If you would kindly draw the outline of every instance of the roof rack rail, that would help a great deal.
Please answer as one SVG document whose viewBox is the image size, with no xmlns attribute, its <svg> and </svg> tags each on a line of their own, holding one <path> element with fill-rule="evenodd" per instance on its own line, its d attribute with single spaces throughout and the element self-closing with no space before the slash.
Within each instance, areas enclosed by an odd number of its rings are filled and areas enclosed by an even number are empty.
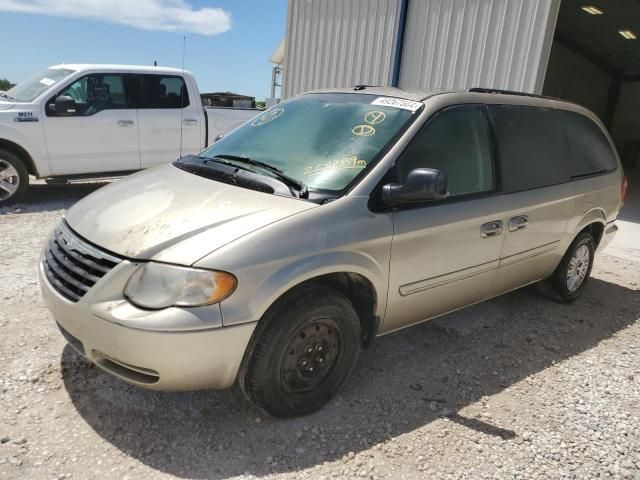
<svg viewBox="0 0 640 480">
<path fill-rule="evenodd" d="M 519 96 L 539 98 L 547 98 L 546 96 L 540 95 L 523 92 L 514 91 L 497 89 L 489 88 L 484 88 L 477 87 L 469 89 L 468 88 L 468 92 L 477 93 L 489 93 L 498 94 Z"/>
<path fill-rule="evenodd" d="M 551 96 L 533 94 L 522 92 L 513 91 L 496 89 L 475 87 L 467 90 L 468 92 L 477 93 L 483 93 L 500 94 L 517 96 L 535 98 L 554 101 L 569 104 L 576 105 L 582 107 L 582 105 L 577 102 L 562 98 Z"/>
</svg>

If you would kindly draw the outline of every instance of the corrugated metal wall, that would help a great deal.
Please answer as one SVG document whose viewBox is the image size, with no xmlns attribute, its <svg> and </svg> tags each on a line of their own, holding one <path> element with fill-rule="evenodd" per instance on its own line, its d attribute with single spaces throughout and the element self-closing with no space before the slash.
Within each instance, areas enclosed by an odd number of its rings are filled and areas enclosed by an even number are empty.
<svg viewBox="0 0 640 480">
<path fill-rule="evenodd" d="M 282 94 L 286 98 L 311 89 L 329 87 L 347 87 L 359 84 L 386 85 L 390 82 L 400 4 L 399 0 L 289 0 Z"/>
<path fill-rule="evenodd" d="M 406 28 L 399 86 L 403 88 L 436 89 L 463 89 L 477 86 L 541 93 L 560 0 L 410 0 Z"/>
</svg>

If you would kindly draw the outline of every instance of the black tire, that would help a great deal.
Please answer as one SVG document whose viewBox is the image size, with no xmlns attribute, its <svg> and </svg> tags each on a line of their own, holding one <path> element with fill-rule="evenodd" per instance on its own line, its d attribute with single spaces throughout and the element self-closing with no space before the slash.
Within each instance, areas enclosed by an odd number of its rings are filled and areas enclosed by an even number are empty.
<svg viewBox="0 0 640 480">
<path fill-rule="evenodd" d="M 587 232 L 581 232 L 574 240 L 568 249 L 563 258 L 550 279 L 550 282 L 554 290 L 564 302 L 571 302 L 577 299 L 583 292 L 591 273 L 596 247 L 595 241 L 592 235 Z M 584 252 L 584 246 L 588 251 L 588 265 L 584 266 L 584 261 L 578 260 L 578 268 L 584 272 L 584 277 L 578 284 L 571 287 L 571 281 L 568 279 L 569 271 L 572 267 L 571 261 L 578 251 Z"/>
<path fill-rule="evenodd" d="M 10 151 L 4 149 L 0 149 L 0 206 L 13 204 L 19 201 L 27 190 L 29 183 L 29 174 L 22 160 L 17 155 Z M 17 174 L 7 178 L 3 178 L 3 171 L 5 174 L 11 169 Z M 11 194 L 6 188 L 10 185 L 18 186 Z"/>
<path fill-rule="evenodd" d="M 244 361 L 239 380 L 243 392 L 255 405 L 274 417 L 293 417 L 311 413 L 323 407 L 347 380 L 354 368 L 361 348 L 361 330 L 359 318 L 352 304 L 344 295 L 329 287 L 318 285 L 301 287 L 282 299 L 267 312 L 261 322 Z"/>
</svg>

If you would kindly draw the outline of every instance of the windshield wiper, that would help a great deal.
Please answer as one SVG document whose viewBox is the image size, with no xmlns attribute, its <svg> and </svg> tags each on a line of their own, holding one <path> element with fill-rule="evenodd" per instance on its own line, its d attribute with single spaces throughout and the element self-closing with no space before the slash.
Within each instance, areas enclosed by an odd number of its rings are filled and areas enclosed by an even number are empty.
<svg viewBox="0 0 640 480">
<path fill-rule="evenodd" d="M 9 96 L 6 92 L 0 92 L 0 97 L 3 97 L 9 100 L 14 100 L 13 97 Z"/>
<path fill-rule="evenodd" d="M 308 189 L 305 183 L 302 181 L 289 176 L 280 169 L 267 163 L 252 159 L 251 158 L 237 155 L 225 154 L 221 154 L 213 157 L 209 160 L 230 160 L 260 167 L 272 173 L 285 184 L 298 190 L 300 198 L 308 198 Z M 230 163 L 222 162 L 228 165 Z"/>
</svg>

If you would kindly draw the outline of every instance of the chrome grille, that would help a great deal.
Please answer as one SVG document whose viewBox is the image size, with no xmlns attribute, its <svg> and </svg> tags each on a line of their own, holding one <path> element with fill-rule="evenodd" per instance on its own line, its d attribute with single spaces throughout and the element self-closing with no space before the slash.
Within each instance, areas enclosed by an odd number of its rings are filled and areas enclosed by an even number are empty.
<svg viewBox="0 0 640 480">
<path fill-rule="evenodd" d="M 56 228 L 53 236 L 50 240 L 44 255 L 43 265 L 46 276 L 51 285 L 62 295 L 71 301 L 76 302 L 83 297 L 95 283 L 119 263 L 122 259 L 95 247 L 74 233 L 63 220 Z"/>
</svg>

